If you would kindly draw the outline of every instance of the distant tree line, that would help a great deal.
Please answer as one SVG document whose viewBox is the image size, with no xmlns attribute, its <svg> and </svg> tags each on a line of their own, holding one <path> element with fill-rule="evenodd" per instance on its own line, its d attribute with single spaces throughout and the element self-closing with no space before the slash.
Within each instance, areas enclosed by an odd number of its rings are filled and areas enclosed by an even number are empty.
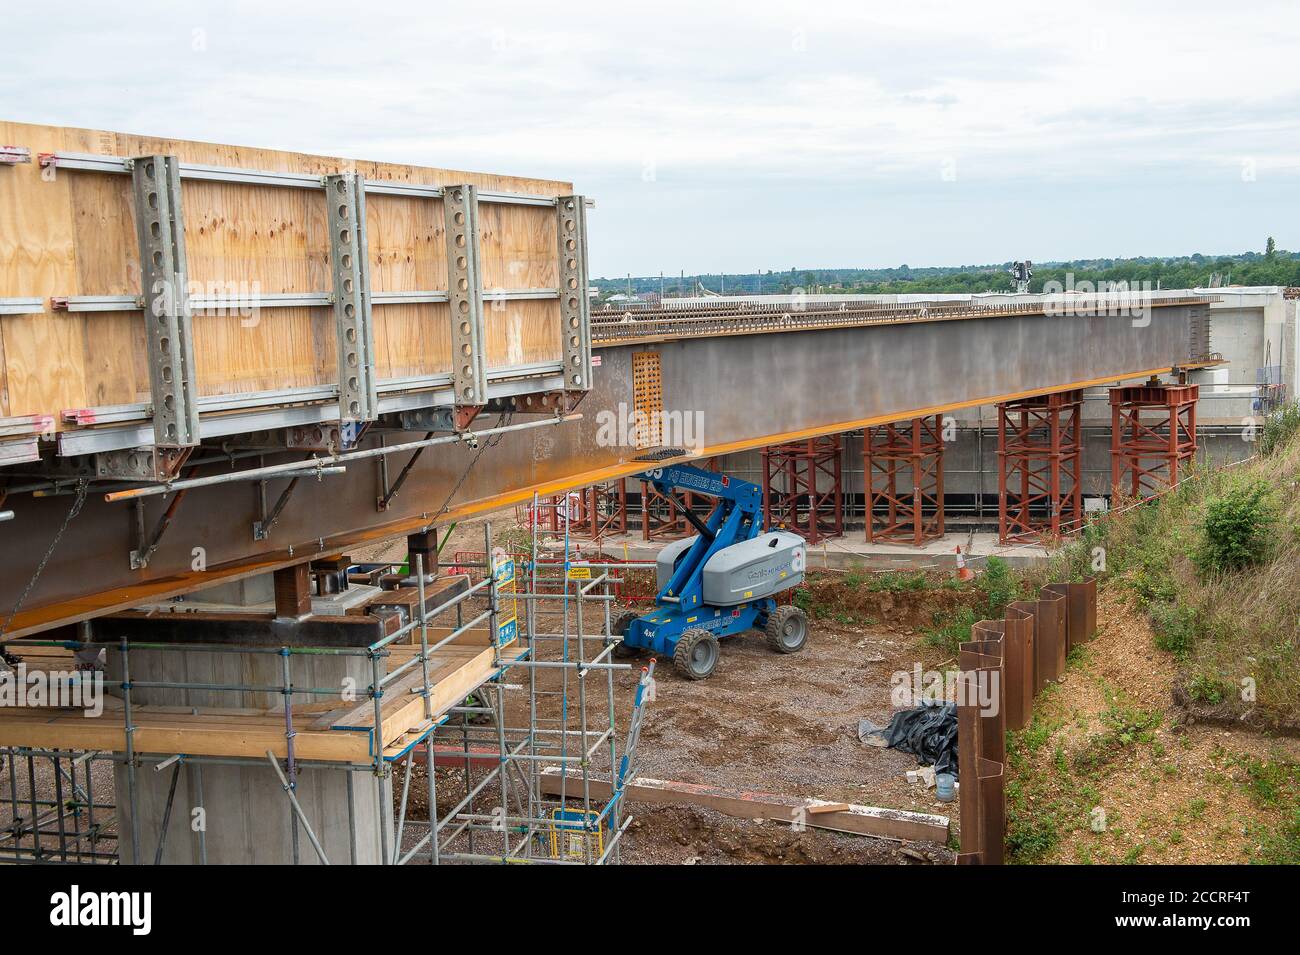
<svg viewBox="0 0 1300 955">
<path fill-rule="evenodd" d="M 698 294 L 697 288 L 730 294 L 787 294 L 799 288 L 810 293 L 843 294 L 970 293 L 1013 290 L 1010 274 L 1011 261 L 1002 264 L 912 268 L 906 265 L 880 269 L 792 269 L 787 272 L 720 273 L 667 277 L 595 278 L 590 281 L 604 299 L 615 294 L 682 296 Z M 1236 255 L 1083 259 L 1064 262 L 1035 263 L 1031 291 L 1042 291 L 1045 283 L 1054 282 L 1063 287 L 1085 283 L 1150 283 L 1150 287 L 1173 288 L 1207 287 L 1213 285 L 1261 285 L 1300 286 L 1300 254 L 1277 249 L 1271 236 L 1263 253 L 1247 252 Z"/>
</svg>

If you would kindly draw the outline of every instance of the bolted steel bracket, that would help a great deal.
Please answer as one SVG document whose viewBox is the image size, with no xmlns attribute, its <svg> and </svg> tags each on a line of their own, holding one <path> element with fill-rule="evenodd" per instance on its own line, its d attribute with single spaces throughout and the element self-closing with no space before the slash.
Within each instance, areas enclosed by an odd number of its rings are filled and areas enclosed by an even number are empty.
<svg viewBox="0 0 1300 955">
<path fill-rule="evenodd" d="M 345 423 L 372 421 L 377 415 L 378 403 L 374 366 L 364 182 L 356 173 L 327 175 L 325 189 L 331 240 L 331 268 L 334 286 L 334 310 L 337 338 L 340 420 Z"/>
<path fill-rule="evenodd" d="M 157 482 L 167 482 L 175 479 L 192 452 L 193 448 L 146 447 L 97 453 L 92 457 L 94 475 L 97 479 Z"/>
<path fill-rule="evenodd" d="M 586 206 L 583 196 L 561 196 L 557 201 L 557 238 L 559 258 L 560 303 L 565 390 L 584 392 L 590 390 L 592 364 L 587 262 Z"/>
<path fill-rule="evenodd" d="M 452 376 L 458 428 L 466 427 L 487 399 L 487 387 L 482 283 L 480 270 L 479 223 L 477 189 L 470 184 L 444 187 L 443 198 L 447 254 L 452 356 Z"/>
<path fill-rule="evenodd" d="M 199 438 L 199 418 L 194 363 L 179 167 L 177 157 L 156 155 L 136 159 L 131 166 L 137 235 L 140 254 L 145 326 L 156 446 L 175 448 L 197 445 Z"/>
</svg>

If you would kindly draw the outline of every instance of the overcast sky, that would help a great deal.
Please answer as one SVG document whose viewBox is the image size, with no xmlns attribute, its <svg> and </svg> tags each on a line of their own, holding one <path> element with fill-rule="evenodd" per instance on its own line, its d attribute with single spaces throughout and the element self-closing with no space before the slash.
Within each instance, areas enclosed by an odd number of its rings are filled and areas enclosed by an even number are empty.
<svg viewBox="0 0 1300 955">
<path fill-rule="evenodd" d="M 590 219 L 592 276 L 706 271 L 973 263 L 1261 249 L 1270 233 L 1282 248 L 1300 249 L 1300 3 L 1279 2 L 1047 2 L 666 3 L 333 3 L 60 0 L 53 4 L 7 2 L 0 24 L 0 118 L 88 127 L 568 180 L 598 201 Z"/>
</svg>

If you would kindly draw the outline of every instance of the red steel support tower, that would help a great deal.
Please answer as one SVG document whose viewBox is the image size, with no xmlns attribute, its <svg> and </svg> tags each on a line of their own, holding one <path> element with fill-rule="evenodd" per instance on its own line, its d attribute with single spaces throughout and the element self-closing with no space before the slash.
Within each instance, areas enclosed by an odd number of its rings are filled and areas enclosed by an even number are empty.
<svg viewBox="0 0 1300 955">
<path fill-rule="evenodd" d="M 626 486 L 623 479 L 599 483 L 580 490 L 570 522 L 570 534 L 596 540 L 610 534 L 626 534 L 628 523 Z M 562 495 L 556 500 L 564 500 Z"/>
<path fill-rule="evenodd" d="M 998 404 L 999 508 L 999 536 L 1001 543 L 1030 541 L 1044 535 L 1057 536 L 1082 525 L 1082 436 L 1081 425 L 1082 391 L 1070 390 Z"/>
<path fill-rule="evenodd" d="M 1112 417 L 1111 469 L 1113 494 L 1143 498 L 1151 496 L 1164 487 L 1176 485 L 1180 479 L 1180 473 L 1194 458 L 1197 452 L 1196 411 L 1199 387 L 1187 384 L 1167 385 L 1150 382 L 1145 385 L 1112 388 L 1109 392 Z"/>
<path fill-rule="evenodd" d="M 866 428 L 864 435 L 864 491 L 866 498 L 866 541 L 920 544 L 944 535 L 942 415 L 936 415 Z"/>
<path fill-rule="evenodd" d="M 767 447 L 761 451 L 764 470 L 763 503 L 766 526 L 770 529 L 780 527 L 801 534 L 809 543 L 843 534 L 842 438 L 838 434 Z"/>
</svg>

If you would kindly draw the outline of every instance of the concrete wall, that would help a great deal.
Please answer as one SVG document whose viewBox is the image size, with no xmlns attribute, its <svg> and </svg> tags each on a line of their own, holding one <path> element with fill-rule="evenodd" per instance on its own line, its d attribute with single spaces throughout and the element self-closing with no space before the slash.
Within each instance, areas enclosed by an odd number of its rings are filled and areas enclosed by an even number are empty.
<svg viewBox="0 0 1300 955">
<path fill-rule="evenodd" d="M 152 650 L 135 648 L 130 651 L 132 684 L 145 682 L 279 687 L 283 685 L 282 657 L 274 653 L 260 653 L 213 651 Z M 362 656 L 295 654 L 290 657 L 290 684 L 296 687 L 337 690 L 338 698 L 312 693 L 294 693 L 293 705 L 302 705 L 341 700 L 346 679 L 358 699 L 365 699 L 367 690 L 374 681 L 370 661 Z M 133 689 L 132 700 L 139 704 L 209 708 L 243 708 L 267 709 L 283 707 L 283 695 L 280 691 L 179 689 L 141 687 Z M 106 655 L 105 682 L 109 693 L 120 696 L 122 670 L 120 650 L 109 650 Z"/>
<path fill-rule="evenodd" d="M 200 864 L 205 843 L 207 864 L 293 864 L 291 804 L 270 764 L 246 766 L 187 763 L 180 770 L 162 854 L 163 864 Z M 372 772 L 339 769 L 299 769 L 296 791 L 300 803 L 331 864 L 348 864 L 354 847 L 357 864 L 379 864 L 380 799 Z M 159 844 L 174 764 L 158 772 L 149 763 L 136 770 L 136 803 L 141 821 L 140 863 L 153 864 Z M 131 842 L 131 805 L 126 766 L 115 764 L 115 782 L 121 863 L 134 864 Z M 304 830 L 299 826 L 299 861 L 304 864 L 320 864 Z M 383 822 L 391 839 L 394 824 L 390 798 L 385 798 L 387 817 Z M 349 824 L 349 777 L 352 785 L 352 825 Z M 202 841 L 195 828 L 201 818 L 205 828 Z"/>
<path fill-rule="evenodd" d="M 291 805 L 269 762 L 251 765 L 185 763 L 180 772 L 164 847 L 164 864 L 199 864 L 202 854 L 199 834 L 193 830 L 195 808 L 204 809 L 208 864 L 288 864 L 293 861 Z M 331 863 L 346 863 L 354 851 L 359 864 L 379 863 L 380 804 L 371 768 L 353 772 L 341 766 L 328 769 L 300 768 L 295 792 Z M 281 656 L 273 654 L 132 649 L 130 656 L 132 682 L 214 683 L 271 686 L 282 685 Z M 275 709 L 284 706 L 280 691 L 176 689 L 138 686 L 132 690 L 132 702 L 154 706 Z M 341 655 L 292 655 L 289 681 L 298 687 L 341 688 L 343 679 L 352 678 L 359 699 L 373 680 L 368 659 Z M 136 771 L 136 808 L 142 821 L 141 861 L 152 864 L 158 844 L 174 765 L 157 772 L 149 760 Z M 131 799 L 125 765 L 115 765 L 116 803 L 121 862 L 131 863 Z M 105 683 L 109 693 L 121 696 L 121 652 L 107 653 Z M 301 827 L 299 861 L 313 864 L 319 861 Z M 294 705 L 319 704 L 329 697 L 298 692 L 293 698 Z M 392 833 L 392 807 L 388 798 L 384 823 Z M 352 780 L 351 808 L 349 812 L 348 779 Z"/>
</svg>

